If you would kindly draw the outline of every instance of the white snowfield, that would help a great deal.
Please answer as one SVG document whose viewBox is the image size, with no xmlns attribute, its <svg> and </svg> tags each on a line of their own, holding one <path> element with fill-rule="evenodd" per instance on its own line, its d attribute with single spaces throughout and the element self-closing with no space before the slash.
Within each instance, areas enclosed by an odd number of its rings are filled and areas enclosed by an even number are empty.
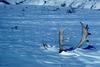
<svg viewBox="0 0 100 67">
<path fill-rule="evenodd" d="M 21 5 L 43 5 L 56 6 L 61 6 L 61 4 L 65 4 L 65 7 L 69 7 L 69 5 L 70 5 L 75 8 L 79 7 L 79 8 L 91 9 L 92 6 L 92 9 L 100 9 L 100 0 L 5 0 L 12 4 L 15 4 L 21 2 Z M 4 4 L 2 3 L 0 3 L 0 4 Z M 80 6 L 81 6 L 82 7 L 80 7 Z"/>
<path fill-rule="evenodd" d="M 0 5 L 0 67 L 100 67 L 100 10 L 80 9 L 76 9 L 74 13 L 72 10 L 72 13 L 67 12 L 68 8 L 55 6 L 45 6 L 37 5 L 39 6 L 33 5 Z M 81 27 L 80 22 L 83 22 L 89 25 L 89 32 L 93 35 L 89 36 L 89 42 L 85 44 L 82 46 L 83 47 L 74 51 L 64 52 L 63 51 L 60 55 L 58 51 L 59 37 L 59 30 L 62 26 L 64 29 L 64 47 L 66 48 L 71 47 L 79 43 L 80 38 L 81 34 Z M 43 43 L 43 41 L 47 41 L 45 42 L 51 45 L 49 46 L 56 46 L 54 47 L 50 47 L 46 50 L 40 47 Z M 92 45 L 95 47 L 96 47 L 96 49 L 90 50 L 86 50 L 82 49 L 82 48 L 87 46 L 87 44 Z M 33 0 L 37 2 L 39 0 Z M 29 0 L 26 2 L 29 3 Z M 54 0 L 50 0 L 48 1 L 52 1 Z"/>
</svg>

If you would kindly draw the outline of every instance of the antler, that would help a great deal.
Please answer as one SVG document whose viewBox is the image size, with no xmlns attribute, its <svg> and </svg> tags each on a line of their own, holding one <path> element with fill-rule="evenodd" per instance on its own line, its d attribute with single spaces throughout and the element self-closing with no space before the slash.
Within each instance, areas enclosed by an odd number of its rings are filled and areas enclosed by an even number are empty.
<svg viewBox="0 0 100 67">
<path fill-rule="evenodd" d="M 82 27 L 82 36 L 78 45 L 76 45 L 74 49 L 79 48 L 87 41 L 90 41 L 88 40 L 87 39 L 88 35 L 92 34 L 88 32 L 88 28 L 89 29 L 87 24 L 85 24 L 81 22 L 80 23 Z"/>
</svg>

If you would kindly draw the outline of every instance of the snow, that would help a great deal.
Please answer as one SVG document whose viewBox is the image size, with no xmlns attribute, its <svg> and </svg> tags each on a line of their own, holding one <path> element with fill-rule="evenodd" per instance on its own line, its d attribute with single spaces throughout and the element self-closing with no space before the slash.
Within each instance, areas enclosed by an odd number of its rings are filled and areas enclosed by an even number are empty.
<svg viewBox="0 0 100 67">
<path fill-rule="evenodd" d="M 58 7 L 59 6 L 54 6 L 28 5 L 0 5 L 0 67 L 35 67 L 33 66 L 42 67 L 70 67 L 99 67 L 100 65 L 100 36 L 100 31 L 99 33 L 100 27 L 100 12 L 99 10 L 79 9 L 75 10 L 75 13 L 68 13 L 66 12 L 67 8 L 65 8 L 59 7 L 59 9 L 60 10 L 54 11 L 53 10 L 53 9 L 58 8 Z M 64 29 L 64 39 L 68 40 L 65 42 L 64 40 L 64 46 L 65 48 L 74 46 L 79 42 L 81 34 L 81 28 L 80 21 L 85 23 L 89 25 L 89 32 L 91 32 L 93 34 L 87 38 L 91 41 L 88 44 L 92 44 L 92 45 L 96 47 L 96 49 L 92 50 L 85 50 L 81 48 L 79 49 L 74 50 L 76 51 L 62 52 L 60 55 L 58 52 L 58 47 L 59 41 L 58 36 L 59 32 L 58 32 L 61 27 L 65 28 Z M 46 50 L 40 47 L 44 41 L 50 45 L 50 47 Z M 84 48 L 87 44 L 84 44 Z M 56 47 L 51 47 L 54 46 Z M 23 10 L 24 8 L 24 12 Z M 17 29 L 16 27 L 17 25 Z"/>
<path fill-rule="evenodd" d="M 65 3 L 67 8 L 68 6 L 69 8 L 69 5 L 73 2 L 74 2 L 71 6 L 75 8 L 76 8 L 81 5 L 82 5 L 81 8 L 85 7 L 83 8 L 88 9 L 90 9 L 92 5 L 94 5 L 92 9 L 100 9 L 100 0 L 24 0 L 26 1 L 23 0 L 6 0 L 12 4 L 15 4 L 21 2 L 23 3 L 20 3 L 21 6 L 21 4 L 24 5 L 43 5 L 56 6 L 61 6 L 61 4 Z M 21 1 L 25 1 L 23 2 Z"/>
</svg>

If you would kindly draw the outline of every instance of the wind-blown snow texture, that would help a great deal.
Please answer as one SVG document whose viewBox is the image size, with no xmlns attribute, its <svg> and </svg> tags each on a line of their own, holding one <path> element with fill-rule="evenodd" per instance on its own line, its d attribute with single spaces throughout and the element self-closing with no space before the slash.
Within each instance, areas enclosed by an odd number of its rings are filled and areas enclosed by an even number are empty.
<svg viewBox="0 0 100 67">
<path fill-rule="evenodd" d="M 72 7 L 76 7 L 75 8 L 79 6 L 81 6 L 82 9 L 84 7 L 86 9 L 90 9 L 92 6 L 92 9 L 100 9 L 100 0 L 4 0 L 12 4 L 20 3 L 18 4 L 22 5 L 20 4 L 25 5 L 43 5 L 56 6 L 61 6 L 61 4 L 65 4 L 65 7 L 68 7 L 72 2 Z M 2 1 L 0 4 L 3 4 Z"/>
<path fill-rule="evenodd" d="M 1 5 L 0 8 L 0 67 L 36 67 L 34 66 L 41 67 L 99 67 L 100 65 L 100 11 L 98 10 L 91 10 L 83 9 L 85 10 L 78 9 L 74 12 L 76 13 L 67 13 L 67 8 L 62 8 L 56 9 L 59 7 L 43 6 L 33 6 L 17 5 L 11 6 L 13 5 Z M 69 52 L 62 52 L 60 55 L 58 52 L 58 33 L 59 29 L 63 27 L 64 29 L 64 43 L 65 47 L 71 47 L 75 45 L 79 42 L 81 35 L 81 28 L 80 21 L 85 23 L 88 24 L 89 24 L 89 30 L 92 34 L 88 39 L 90 40 L 89 43 L 83 45 L 85 46 L 82 47 L 86 47 L 87 44 L 92 45 L 96 47 L 96 49 L 90 50 L 77 49 L 77 50 Z M 55 45 L 55 47 L 51 47 L 47 50 L 43 49 L 41 46 L 43 42 L 44 41 L 45 41 L 52 46 Z"/>
</svg>

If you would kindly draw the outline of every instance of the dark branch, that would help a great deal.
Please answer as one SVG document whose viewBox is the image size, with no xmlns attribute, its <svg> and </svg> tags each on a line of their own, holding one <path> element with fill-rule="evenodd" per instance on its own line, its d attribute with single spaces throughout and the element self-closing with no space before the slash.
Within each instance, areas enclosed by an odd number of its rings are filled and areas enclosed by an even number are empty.
<svg viewBox="0 0 100 67">
<path fill-rule="evenodd" d="M 16 5 L 19 5 L 25 2 L 27 0 L 22 0 L 24 1 L 16 2 Z"/>
<path fill-rule="evenodd" d="M 4 3 L 5 4 L 10 5 L 12 3 L 7 2 L 9 1 L 4 0 L 0 0 L 0 2 Z"/>
</svg>

